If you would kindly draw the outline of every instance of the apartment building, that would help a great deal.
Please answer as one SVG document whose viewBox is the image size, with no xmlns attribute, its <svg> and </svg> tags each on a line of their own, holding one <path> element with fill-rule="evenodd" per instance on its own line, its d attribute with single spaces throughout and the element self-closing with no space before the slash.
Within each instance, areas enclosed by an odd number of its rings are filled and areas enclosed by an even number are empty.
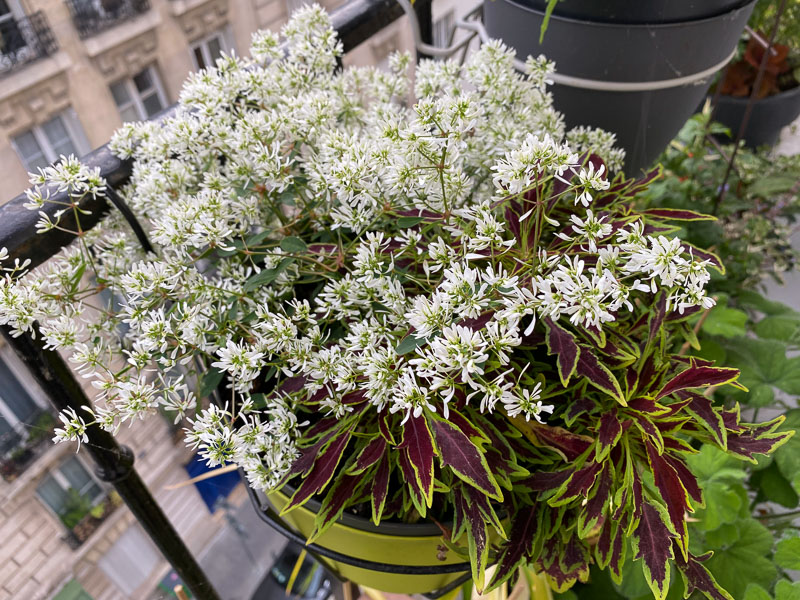
<svg viewBox="0 0 800 600">
<path fill-rule="evenodd" d="M 262 28 L 279 29 L 291 11 L 307 0 L 0 0 L 0 204 L 27 188 L 27 172 L 48 164 L 63 154 L 82 154 L 105 143 L 124 121 L 150 118 L 177 100 L 183 80 L 190 71 L 210 65 L 221 52 L 246 53 L 252 32 Z M 86 454 L 66 445 L 54 446 L 50 440 L 56 419 L 42 392 L 10 350 L 0 344 L 0 600 L 117 600 L 147 598 L 171 569 L 113 491 L 95 477 Z M 133 448 L 139 472 L 195 556 L 211 541 L 223 521 L 193 484 L 169 490 L 167 486 L 188 480 L 193 459 L 174 427 L 164 419 L 155 418 L 121 429 L 118 441 Z M 373 37 L 345 57 L 345 64 L 381 64 L 395 49 L 411 49 L 411 35 L 403 19 Z M 453 23 L 481 1 L 437 0 L 434 4 L 434 42 L 446 45 Z M 320 3 L 332 10 L 344 0 L 328 0 Z"/>
</svg>

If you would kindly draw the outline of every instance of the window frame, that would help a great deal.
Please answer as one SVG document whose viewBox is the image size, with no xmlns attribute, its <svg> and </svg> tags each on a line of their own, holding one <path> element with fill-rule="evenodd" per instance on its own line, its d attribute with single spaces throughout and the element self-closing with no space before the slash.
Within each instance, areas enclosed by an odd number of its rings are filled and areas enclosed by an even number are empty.
<svg viewBox="0 0 800 600">
<path fill-rule="evenodd" d="M 70 107 L 64 110 L 51 115 L 46 120 L 35 123 L 32 127 L 18 132 L 10 136 L 10 142 L 24 168 L 29 172 L 34 172 L 37 168 L 29 163 L 28 159 L 24 157 L 16 140 L 20 137 L 28 133 L 32 135 L 48 165 L 53 163 L 59 159 L 43 126 L 56 118 L 60 118 L 76 153 L 81 156 L 89 152 L 88 141 L 82 127 L 73 109 Z"/>
<path fill-rule="evenodd" d="M 137 87 L 134 78 L 143 73 L 149 72 L 151 80 L 153 84 L 152 89 L 154 89 L 162 107 L 160 112 L 168 107 L 167 97 L 157 68 L 155 63 L 151 63 L 139 71 L 125 78 L 111 83 L 108 88 L 121 119 L 123 108 L 117 103 L 112 91 L 112 87 L 120 84 L 124 85 L 126 91 L 131 100 L 129 104 L 123 105 L 126 109 L 132 105 L 139 120 L 144 121 L 151 119 L 152 117 L 147 115 L 142 96 Z"/>
<path fill-rule="evenodd" d="M 72 455 L 61 460 L 55 465 L 49 468 L 37 482 L 35 487 L 34 494 L 37 500 L 55 519 L 65 531 L 70 531 L 63 522 L 61 517 L 39 493 L 39 488 L 48 477 L 53 479 L 63 491 L 66 495 L 71 487 L 66 477 L 61 471 L 61 467 L 71 460 L 76 460 L 81 467 L 89 476 L 89 482 L 95 484 L 99 490 L 99 494 L 93 498 L 89 498 L 91 506 L 94 507 L 98 505 L 108 497 L 108 490 L 104 484 L 95 475 L 80 456 L 76 455 Z"/>
<path fill-rule="evenodd" d="M 9 349 L 6 345 L 0 348 L 0 359 L 8 368 L 19 384 L 28 395 L 34 404 L 39 407 L 42 411 L 46 411 L 50 408 L 44 398 L 41 390 L 13 353 Z M 29 434 L 23 423 L 6 403 L 0 394 L 0 414 L 20 436 L 22 440 L 26 440 Z"/>
<path fill-rule="evenodd" d="M 220 43 L 220 51 L 224 53 L 229 53 L 231 49 L 231 44 L 229 43 L 228 26 L 224 26 L 203 37 L 197 39 L 190 43 L 190 52 L 194 70 L 199 70 L 214 65 L 216 59 L 211 59 L 208 44 L 213 38 L 218 38 Z M 197 61 L 196 52 L 199 49 L 206 66 L 200 66 Z"/>
</svg>

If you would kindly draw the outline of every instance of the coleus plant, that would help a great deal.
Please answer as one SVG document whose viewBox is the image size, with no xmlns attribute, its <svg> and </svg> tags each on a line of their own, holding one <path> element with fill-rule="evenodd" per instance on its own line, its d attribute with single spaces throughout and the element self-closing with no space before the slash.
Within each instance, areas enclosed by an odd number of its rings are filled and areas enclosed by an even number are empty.
<svg viewBox="0 0 800 600">
<path fill-rule="evenodd" d="M 269 32 L 255 36 L 251 59 L 225 57 L 187 82 L 175 115 L 162 122 L 127 125 L 111 143 L 117 154 L 134 159 L 133 176 L 123 194 L 151 236 L 156 254 L 145 254 L 117 213 L 89 232 L 80 228 L 81 200 L 105 193 L 105 181 L 71 157 L 32 176 L 31 209 L 50 203 L 52 185 L 72 198 L 54 216 L 42 212 L 41 229 L 65 228 L 64 213 L 73 215 L 78 241 L 55 261 L 29 273 L 21 263 L 8 268 L 0 293 L 0 321 L 19 331 L 39 332 L 48 346 L 63 351 L 99 392 L 87 415 L 64 414 L 55 439 L 83 441 L 87 427 L 117 428 L 160 407 L 191 419 L 186 440 L 211 464 L 236 463 L 255 489 L 286 491 L 288 512 L 318 498 L 315 540 L 345 511 L 370 516 L 374 522 L 433 519 L 453 551 L 468 553 L 477 587 L 498 586 L 530 562 L 560 591 L 587 577 L 592 561 L 619 577 L 626 562 L 640 563 L 655 597 L 665 597 L 673 562 L 694 588 L 714 598 L 726 597 L 689 546 L 685 516 L 703 503 L 703 494 L 686 460 L 704 442 L 745 460 L 770 452 L 792 435 L 777 431 L 781 418 L 762 424 L 743 423 L 737 407 L 715 408 L 702 390 L 737 383 L 738 371 L 679 353 L 680 343 L 693 333 L 685 320 L 715 303 L 703 290 L 719 259 L 674 237 L 678 223 L 711 218 L 690 210 L 636 209 L 633 202 L 660 173 L 656 170 L 637 181 L 615 175 L 621 158 L 609 134 L 582 128 L 566 133 L 544 87 L 552 64 L 529 58 L 527 77 L 514 72 L 511 53 L 499 42 L 487 43 L 464 64 L 424 61 L 416 72 L 416 104 L 406 107 L 408 57 L 393 57 L 391 74 L 367 68 L 334 72 L 340 47 L 323 10 L 313 6 L 297 13 L 284 30 L 286 48 Z M 485 576 L 488 563 L 498 563 L 491 580 Z M 219 387 L 218 402 L 206 400 Z"/>
</svg>

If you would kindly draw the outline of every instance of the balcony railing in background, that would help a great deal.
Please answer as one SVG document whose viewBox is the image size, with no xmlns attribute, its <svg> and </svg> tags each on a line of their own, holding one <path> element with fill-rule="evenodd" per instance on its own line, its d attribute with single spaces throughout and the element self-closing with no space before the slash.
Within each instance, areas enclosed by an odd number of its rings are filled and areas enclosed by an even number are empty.
<svg viewBox="0 0 800 600">
<path fill-rule="evenodd" d="M 37 11 L 25 17 L 8 19 L 0 22 L 0 76 L 7 74 L 19 66 L 49 55 L 57 51 L 57 44 L 43 12 Z"/>
<path fill-rule="evenodd" d="M 112 27 L 121 22 L 146 12 L 150 9 L 150 0 L 65 0 L 72 16 L 73 21 L 81 39 L 85 39 Z"/>
</svg>

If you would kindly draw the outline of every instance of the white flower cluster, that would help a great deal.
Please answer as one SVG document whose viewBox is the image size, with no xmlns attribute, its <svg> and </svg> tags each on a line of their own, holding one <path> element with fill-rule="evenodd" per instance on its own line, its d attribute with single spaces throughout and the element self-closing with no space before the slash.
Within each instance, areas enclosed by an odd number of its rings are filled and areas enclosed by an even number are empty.
<svg viewBox="0 0 800 600">
<path fill-rule="evenodd" d="M 621 160 L 608 135 L 582 129 L 564 143 L 564 125 L 544 87 L 553 65 L 542 59 L 530 59 L 527 78 L 514 71 L 511 52 L 500 42 L 487 43 L 461 66 L 453 62 L 422 61 L 415 76 L 416 104 L 408 108 L 408 56 L 394 56 L 389 73 L 368 67 L 334 71 L 341 47 L 323 10 L 315 5 L 298 11 L 283 31 L 289 50 L 284 54 L 272 33 L 254 35 L 251 59 L 229 56 L 188 79 L 176 114 L 162 123 L 126 124 L 111 140 L 115 153 L 135 159 L 132 179 L 123 193 L 156 245 L 156 254 L 145 255 L 119 215 L 113 213 L 55 260 L 20 278 L 17 264 L 0 283 L 0 323 L 28 332 L 38 320 L 47 346 L 66 352 L 75 368 L 98 390 L 93 420 L 109 432 L 160 407 L 193 419 L 186 439 L 211 464 L 237 463 L 257 489 L 275 487 L 299 453 L 294 443 L 302 433 L 301 405 L 346 419 L 363 398 L 377 410 L 411 416 L 426 410 L 448 414 L 454 402 L 542 421 L 558 391 L 512 358 L 540 317 L 568 317 L 575 326 L 600 326 L 631 305 L 631 294 L 666 290 L 677 309 L 713 303 L 702 292 L 708 278 L 704 263 L 688 256 L 678 241 L 646 236 L 640 222 L 610 223 L 602 210 L 587 208 L 608 185 L 606 170 L 582 158 L 590 149 L 612 167 Z M 536 233 L 532 251 L 524 256 L 503 214 L 505 203 L 550 180 L 563 184 L 569 224 L 545 239 L 543 226 L 562 227 L 548 211 L 527 210 L 518 221 Z M 29 196 L 33 209 L 48 201 L 45 184 L 63 187 L 75 198 L 103 192 L 105 183 L 70 158 L 36 176 L 37 187 Z M 194 394 L 206 370 L 228 377 L 230 398 L 204 407 Z M 79 415 L 68 414 L 57 438 L 81 440 L 87 425 Z M 278 379 L 295 376 L 305 381 L 299 390 L 260 393 Z M 562 244 L 548 254 L 545 244 Z"/>
</svg>

